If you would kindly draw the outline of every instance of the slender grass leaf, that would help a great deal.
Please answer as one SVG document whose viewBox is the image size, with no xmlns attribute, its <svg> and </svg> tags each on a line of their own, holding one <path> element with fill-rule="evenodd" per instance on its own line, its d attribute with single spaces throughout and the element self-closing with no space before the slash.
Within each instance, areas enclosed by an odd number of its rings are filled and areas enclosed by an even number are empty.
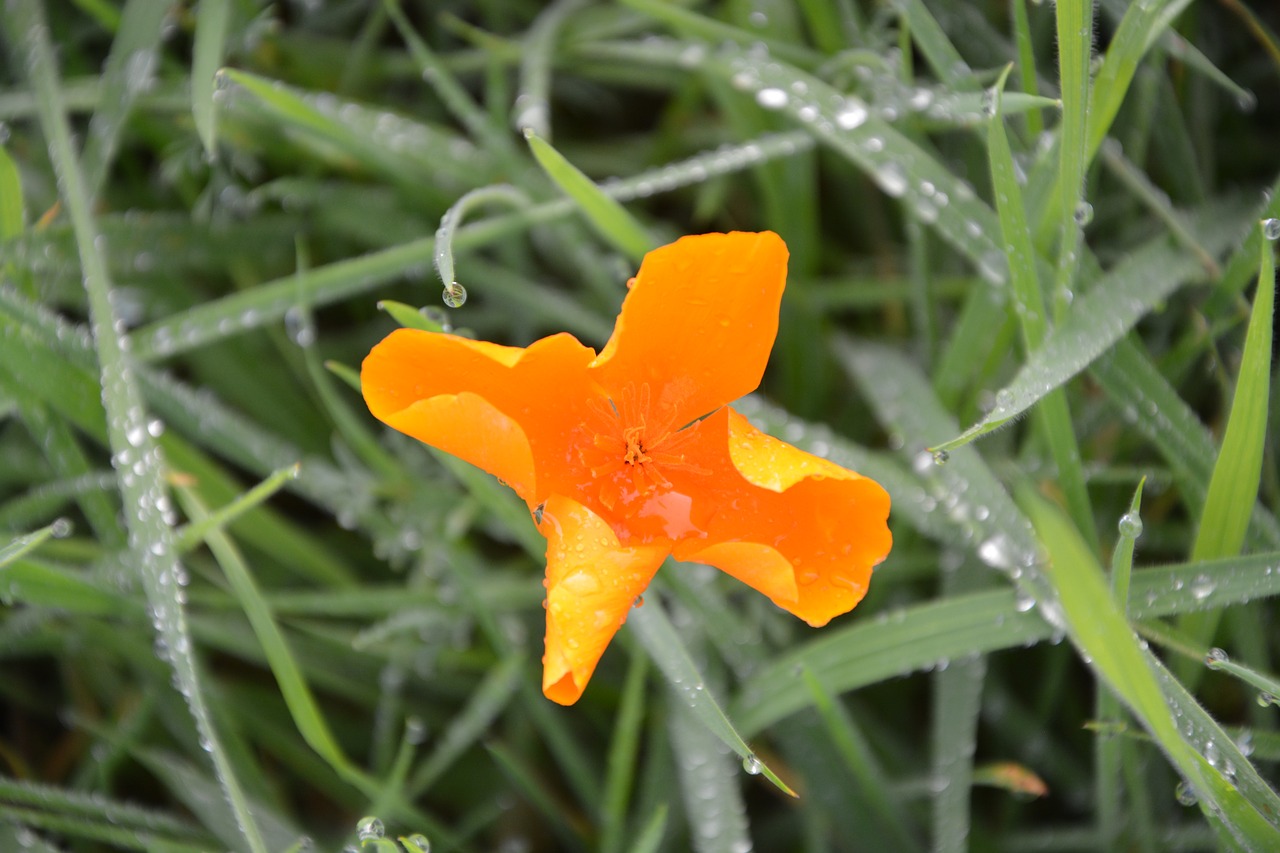
<svg viewBox="0 0 1280 853">
<path fill-rule="evenodd" d="M 200 819 L 202 825 L 207 827 L 217 835 L 223 845 L 237 846 L 237 817 L 220 793 L 218 784 L 178 755 L 157 750 L 145 749 L 134 752 L 138 761 L 165 784 L 166 788 Z M 261 826 L 267 848 L 273 851 L 285 848 L 302 834 L 299 830 L 263 802 L 253 803 L 252 809 Z"/>
<path fill-rule="evenodd" d="M 598 186 L 531 130 L 526 129 L 525 135 L 536 160 L 550 178 L 579 206 L 591 225 L 608 241 L 631 258 L 637 261 L 654 246 L 652 238 L 622 205 L 601 191 Z"/>
<path fill-rule="evenodd" d="M 0 551 L 0 600 L 56 609 L 71 613 L 110 615 L 131 612 L 135 615 L 142 615 L 141 606 L 69 570 L 31 560 L 17 560 L 5 565 L 7 548 Z"/>
<path fill-rule="evenodd" d="M 21 176 L 16 163 L 4 147 L 0 144 L 0 242 L 7 241 L 22 234 L 25 227 L 25 215 Z"/>
<path fill-rule="evenodd" d="M 298 474 L 298 465 L 278 471 L 233 501 L 214 512 L 206 515 L 200 522 L 191 524 L 178 531 L 178 549 L 183 552 L 189 551 L 201 544 L 211 532 L 222 530 L 238 517 L 262 504 Z"/>
<path fill-rule="evenodd" d="M 1169 705 L 1149 654 L 1145 654 L 1105 585 L 1102 573 L 1088 546 L 1060 512 L 1028 488 L 1023 491 L 1022 500 L 1047 550 L 1049 561 L 1046 573 L 1060 595 L 1061 616 L 1073 641 L 1086 657 L 1092 669 L 1126 702 L 1197 794 L 1206 816 L 1221 819 L 1238 843 L 1252 849 L 1270 849 L 1280 843 L 1280 812 L 1265 817 L 1218 768 L 1201 754 L 1185 734 L 1177 710 Z"/>
<path fill-rule="evenodd" d="M 95 200 L 106 177 L 124 125 L 138 97 L 153 87 L 155 73 L 159 64 L 159 51 L 164 20 L 172 11 L 172 3 L 153 0 L 129 0 L 124 7 L 119 28 L 103 70 L 99 103 L 90 121 L 82 158 L 82 166 L 89 198 Z"/>
<path fill-rule="evenodd" d="M 427 189 L 454 194 L 474 185 L 487 183 L 494 170 L 490 158 L 465 139 L 445 129 L 412 120 L 322 92 L 309 92 L 243 71 L 223 69 L 218 72 L 221 87 L 219 109 L 231 116 L 252 119 L 262 117 L 270 127 L 289 127 L 292 139 L 306 147 L 316 156 L 348 170 L 354 165 L 379 175 L 394 185 L 420 193 Z"/>
<path fill-rule="evenodd" d="M 1244 544 L 1248 515 L 1239 509 L 1254 504 L 1261 475 L 1263 451 L 1265 443 L 1271 372 L 1275 280 L 1274 249 L 1272 243 L 1264 240 L 1260 245 L 1260 268 L 1257 290 L 1246 336 L 1240 370 L 1226 430 L 1214 469 L 1191 556 L 1193 560 L 1230 556 L 1239 552 Z"/>
<path fill-rule="evenodd" d="M 513 120 L 515 128 L 528 137 L 535 135 L 549 140 L 551 135 L 549 102 L 552 59 L 561 30 L 569 16 L 585 6 L 585 0 L 555 0 L 540 11 L 525 37 L 520 56 L 519 81 Z"/>
<path fill-rule="evenodd" d="M 120 479 L 133 561 L 141 576 L 159 633 L 168 651 L 169 661 L 201 737 L 207 743 L 222 789 L 234 812 L 241 836 L 253 853 L 264 853 L 267 849 L 238 780 L 221 744 L 206 706 L 184 613 L 179 578 L 186 576 L 174 549 L 173 532 L 166 518 L 167 502 L 162 470 L 163 461 L 154 436 L 149 434 L 146 413 L 133 371 L 133 365 L 122 344 L 120 325 L 110 298 L 112 285 L 97 241 L 98 237 L 61 97 L 54 57 L 41 6 L 7 6 L 4 15 L 15 52 L 23 57 L 28 77 L 39 97 L 40 121 L 59 180 L 59 190 L 71 217 L 79 252 L 101 372 L 101 396 L 107 415 L 108 436 L 113 453 L 113 466 L 129 475 Z"/>
<path fill-rule="evenodd" d="M 144 361 L 177 354 L 282 320 L 289 309 L 302 302 L 318 308 L 372 290 L 431 261 L 435 253 L 435 238 L 429 237 L 280 278 L 203 304 L 139 328 L 133 335 L 134 357 Z M 809 144 L 804 134 L 775 134 L 725 150 L 705 153 L 613 182 L 599 188 L 617 200 L 629 200 L 746 169 L 776 157 L 789 156 Z M 454 241 L 454 250 L 478 248 L 527 230 L 530 226 L 562 219 L 578 210 L 571 199 L 558 199 L 515 213 L 503 215 L 460 228 Z"/>
<path fill-rule="evenodd" d="M 64 816 L 103 820 L 124 829 L 160 834 L 174 838 L 185 838 L 211 843 L 211 839 L 198 827 L 157 810 L 147 809 L 98 794 L 94 795 L 27 780 L 16 780 L 0 777 L 0 797 L 6 805 L 23 805 L 55 811 Z"/>
<path fill-rule="evenodd" d="M 1146 481 L 1145 475 L 1136 488 L 1128 510 L 1119 520 L 1118 525 L 1119 538 L 1113 552 L 1111 568 L 1111 587 L 1113 596 L 1121 612 L 1126 612 L 1128 607 L 1133 557 L 1136 541 L 1143 531 L 1143 524 L 1140 513 L 1143 488 Z"/>
<path fill-rule="evenodd" d="M 678 757 L 677 766 L 693 849 L 699 853 L 731 853 L 752 848 L 746 811 L 741 793 L 731 746 L 710 729 L 695 707 L 688 704 L 680 691 L 673 694 L 673 705 L 668 717 L 672 747 Z"/>
<path fill-rule="evenodd" d="M 68 524 L 64 522 L 56 522 L 33 532 L 18 536 L 0 549 L 0 568 L 2 568 L 33 550 L 60 531 L 68 533 Z"/>
<path fill-rule="evenodd" d="M 887 779 L 866 738 L 856 725 L 845 707 L 837 702 L 816 677 L 806 670 L 803 674 L 804 682 L 812 697 L 814 706 L 823 722 L 829 742 L 857 783 L 857 787 L 850 793 L 859 799 L 867 801 L 878 826 L 870 830 L 892 844 L 894 850 L 908 851 L 921 849 L 909 832 L 902 812 L 890 798 Z"/>
<path fill-rule="evenodd" d="M 1047 330 L 1046 303 L 1037 272 L 1036 258 L 1010 148 L 1004 127 L 1001 102 L 1004 85 L 1012 65 L 1005 68 L 994 89 L 996 114 L 989 123 L 987 139 L 993 185 L 1001 228 L 1008 254 L 1014 313 L 1019 322 L 1026 351 L 1030 354 L 1042 345 Z M 1092 542 L 1097 539 L 1091 507 L 1080 460 L 1080 455 L 1065 394 L 1057 389 L 1047 392 L 1037 413 L 1040 428 L 1047 440 L 1059 473 L 1059 482 L 1077 524 Z"/>
<path fill-rule="evenodd" d="M 25 394 L 16 394 L 20 413 L 31 435 L 42 447 L 50 465 L 62 479 L 73 482 L 90 482 L 95 474 L 69 423 L 58 417 L 46 406 Z M 79 505 L 98 539 L 108 549 L 125 547 L 125 536 L 120 526 L 118 508 L 110 495 L 118 484 L 114 480 L 105 488 L 91 488 L 79 491 L 76 496 Z M 8 384 L 4 379 L 0 379 L 0 386 Z"/>
<path fill-rule="evenodd" d="M 1215 648 L 1210 650 L 1203 660 L 1210 670 L 1227 672 L 1260 691 L 1260 697 L 1280 697 L 1280 680 L 1272 676 L 1261 672 L 1251 667 L 1232 661 L 1223 650 Z"/>
<path fill-rule="evenodd" d="M 405 789 L 410 798 L 418 799 L 460 758 L 463 753 L 480 739 L 492 723 L 509 705 L 523 676 L 524 660 L 520 655 L 511 655 L 490 670 L 484 679 L 472 693 L 467 703 L 452 718 L 424 763 L 413 773 Z"/>
<path fill-rule="evenodd" d="M 775 775 L 773 771 L 759 759 L 736 732 L 716 700 L 711 694 L 693 662 L 678 633 L 662 609 L 654 602 L 645 607 L 634 608 L 627 619 L 632 631 L 665 676 L 679 706 L 686 708 L 697 721 L 743 760 L 744 764 L 761 773 L 783 792 L 794 797 L 795 793 Z"/>
<path fill-rule="evenodd" d="M 1002 105 L 1004 84 L 1013 66 L 1006 66 L 992 91 L 995 99 L 995 112 L 988 124 L 987 137 L 988 153 L 997 213 L 1008 258 L 1014 312 L 1021 326 L 1023 341 L 1028 352 L 1033 352 L 1042 342 L 1049 323 L 1045 314 L 1045 301 L 1037 273 L 1035 252 L 1026 218 L 1021 189 L 1017 180 L 1012 154 L 1005 131 Z"/>
<path fill-rule="evenodd" d="M 327 587 L 345 589 L 347 594 L 355 593 L 356 585 L 351 568 L 323 544 L 270 507 L 259 503 L 230 522 L 229 531 L 238 541 L 253 546 L 304 578 Z M 238 506 L 243 499 L 243 485 L 192 445 L 179 437 L 174 430 L 163 435 L 162 446 L 172 471 L 188 476 L 194 481 L 191 487 L 206 505 Z M 295 465 L 288 465 L 268 474 L 268 479 L 283 476 L 283 472 L 294 471 Z M 301 470 L 296 474 L 279 480 L 281 487 L 290 487 Z M 185 540 L 187 531 L 178 534 Z"/>
<path fill-rule="evenodd" d="M 664 0 L 622 0 L 622 4 L 663 22 L 678 32 L 699 38 L 714 44 L 732 43 L 744 48 L 757 44 L 766 46 L 770 55 L 806 69 L 815 68 L 824 58 L 811 51 L 784 40 L 772 37 L 766 32 L 750 31 L 719 21 Z"/>
<path fill-rule="evenodd" d="M 1014 0 L 1011 4 L 1013 19 L 1012 23 L 1017 50 L 1019 78 L 1024 92 L 1032 97 L 1039 94 L 1033 42 L 1026 4 L 1028 0 Z M 1026 120 L 1028 135 L 1033 138 L 1038 138 L 1043 130 L 1043 120 L 1038 111 L 1027 112 Z"/>
<path fill-rule="evenodd" d="M 384 2 L 385 11 L 421 69 L 422 76 L 454 116 L 475 140 L 483 142 L 490 152 L 499 155 L 513 165 L 517 162 L 517 150 L 511 138 L 475 103 L 444 61 L 432 51 L 414 29 L 397 2 Z"/>
<path fill-rule="evenodd" d="M 280 628 L 239 552 L 220 528 L 219 519 L 209 515 L 192 490 L 179 488 L 178 494 L 194 529 L 198 530 L 211 549 L 247 617 L 275 677 L 282 696 L 302 737 L 340 776 L 358 786 L 363 780 L 363 774 L 349 760 L 333 735 Z M 281 481 L 292 473 L 282 472 Z"/>
<path fill-rule="evenodd" d="M 926 5 L 922 0 L 895 0 L 894 4 L 905 18 L 913 41 L 936 76 L 949 90 L 962 90 L 976 87 L 971 70 Z"/>
<path fill-rule="evenodd" d="M 1157 39 L 1161 38 L 1189 4 L 1191 0 L 1156 0 L 1156 2 L 1130 4 L 1111 38 L 1093 84 L 1093 95 L 1088 124 L 1086 159 L 1091 159 L 1096 153 L 1111 126 L 1128 91 L 1138 64 Z"/>
<path fill-rule="evenodd" d="M 325 369 L 332 373 L 353 391 L 360 393 L 361 389 L 360 376 L 357 370 L 349 366 L 333 360 L 325 360 L 324 365 Z"/>
<path fill-rule="evenodd" d="M 1220 279 L 1222 271 L 1209 251 L 1192 232 L 1191 226 L 1184 215 L 1173 206 L 1167 194 L 1154 185 L 1151 179 L 1124 156 L 1118 144 L 1105 143 L 1102 147 L 1102 162 L 1115 175 L 1140 199 L 1144 206 L 1159 218 L 1178 242 L 1188 250 L 1194 253 L 1210 279 Z"/>
<path fill-rule="evenodd" d="M 1210 481 L 1191 554 L 1192 560 L 1234 556 L 1243 548 L 1250 518 L 1241 508 L 1254 506 L 1261 479 L 1266 438 L 1271 376 L 1274 301 L 1276 284 L 1273 243 L 1269 238 L 1260 241 L 1259 279 L 1226 430 Z M 1212 643 L 1221 617 L 1218 612 L 1188 615 L 1180 621 L 1180 627 L 1198 644 Z M 1182 669 L 1188 689 L 1193 690 L 1198 680 L 1197 671 Z M 1270 227 L 1280 228 L 1278 220 L 1267 220 L 1258 226 L 1259 230 Z"/>
<path fill-rule="evenodd" d="M 605 786 L 600 845 L 600 853 L 621 853 L 626 829 L 627 805 L 630 800 L 636 768 L 641 731 L 644 720 L 645 687 L 649 670 L 647 656 L 633 652 L 629 666 L 610 745 Z"/>
<path fill-rule="evenodd" d="M 995 394 L 996 405 L 977 423 L 955 438 L 934 446 L 936 450 L 951 451 L 1012 421 L 1053 391 L 1087 368 L 1126 334 L 1146 314 L 1155 308 L 1181 287 L 1198 278 L 1203 269 L 1191 254 L 1168 245 L 1166 239 L 1158 238 L 1145 246 L 1131 253 L 1092 287 L 1084 296 L 1077 298 L 1065 320 L 1051 331 L 1010 383 Z"/>
<path fill-rule="evenodd" d="M 660 850 L 666 826 L 668 808 L 665 804 L 658 807 L 644 827 L 638 834 L 634 843 L 629 849 L 627 853 L 656 853 Z"/>
<path fill-rule="evenodd" d="M 560 840 L 560 850 L 580 850 L 585 849 L 578 829 L 570 823 L 568 812 L 558 804 L 551 795 L 549 787 L 540 779 L 532 767 L 513 750 L 500 743 L 492 742 L 485 745 L 487 751 L 516 790 L 544 819 L 548 827 Z"/>
<path fill-rule="evenodd" d="M 387 312 L 401 327 L 433 332 L 443 332 L 443 327 L 429 318 L 421 311 L 403 303 L 390 300 L 380 300 L 377 304 L 378 309 Z M 356 389 L 360 390 L 357 384 Z"/>
<path fill-rule="evenodd" d="M 222 65 L 231 15 L 231 0 L 201 0 L 197 9 L 195 40 L 193 50 L 191 85 L 191 107 L 198 134 L 206 152 L 211 155 L 215 155 L 216 116 L 214 98 L 217 70 Z"/>
<path fill-rule="evenodd" d="M 935 853 L 960 852 L 968 849 L 974 778 L 974 758 L 987 672 L 987 659 L 979 654 L 953 661 L 933 674 L 931 773 L 932 815 L 932 848 Z M 943 574 L 941 589 L 948 595 L 961 594 L 985 583 L 983 576 L 965 570 L 974 567 L 962 565 L 955 570 Z"/>
<path fill-rule="evenodd" d="M 1008 279 L 1004 252 L 992 236 L 1000 232 L 994 211 L 974 194 L 973 188 L 870 109 L 861 99 L 843 94 L 823 80 L 776 60 L 761 65 L 751 53 L 724 44 L 712 53 L 699 43 L 648 44 L 639 49 L 618 42 L 592 48 L 613 61 L 628 60 L 644 65 L 659 65 L 702 70 L 755 98 L 766 109 L 780 111 L 864 171 L 888 196 L 901 199 L 910 211 L 973 262 L 983 277 L 1000 286 Z"/>
<path fill-rule="evenodd" d="M 1081 200 L 1088 162 L 1084 149 L 1089 111 L 1089 72 L 1092 55 L 1093 0 L 1066 0 L 1054 4 L 1058 50 L 1059 85 L 1063 106 L 1057 141 L 1058 163 L 1055 188 L 1058 192 L 1043 210 L 1045 222 L 1059 235 L 1057 261 L 1052 300 L 1054 318 L 1060 318 L 1065 311 L 1076 275 L 1082 247 L 1082 222 L 1093 214 L 1091 206 Z M 1043 229 L 1038 234 L 1038 243 L 1043 246 L 1048 242 Z"/>
</svg>

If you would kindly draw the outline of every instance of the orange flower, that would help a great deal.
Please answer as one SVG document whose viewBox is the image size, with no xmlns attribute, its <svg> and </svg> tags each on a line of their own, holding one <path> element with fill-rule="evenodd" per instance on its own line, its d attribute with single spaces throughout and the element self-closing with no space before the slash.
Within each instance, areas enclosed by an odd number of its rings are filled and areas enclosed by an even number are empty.
<svg viewBox="0 0 1280 853">
<path fill-rule="evenodd" d="M 775 338 L 788 252 L 778 235 L 767 232 L 688 236 L 645 256 L 608 343 L 599 354 L 567 334 L 552 335 L 523 349 L 408 329 L 394 331 L 362 363 L 362 389 L 370 411 L 387 425 L 470 462 L 507 482 L 527 504 L 547 541 L 544 694 L 562 705 L 578 700 L 609 642 L 666 557 L 716 566 L 816 627 L 853 608 L 867 591 L 871 570 L 890 551 L 889 496 L 878 483 L 760 432 L 726 404 L 758 387 Z"/>
</svg>

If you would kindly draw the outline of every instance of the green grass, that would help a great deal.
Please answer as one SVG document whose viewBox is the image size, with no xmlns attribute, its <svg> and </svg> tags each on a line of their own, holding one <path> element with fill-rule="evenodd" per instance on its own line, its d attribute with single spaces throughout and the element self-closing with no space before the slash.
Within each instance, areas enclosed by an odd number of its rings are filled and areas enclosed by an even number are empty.
<svg viewBox="0 0 1280 853">
<path fill-rule="evenodd" d="M 507 2 L 150 3 L 10 3 L 0 15 L 0 715 L 0 849 L 185 851 L 390 850 L 526 851 L 1193 850 L 1280 848 L 1277 612 L 1280 548 L 1274 293 L 1280 190 L 1277 21 L 1237 4 L 903 0 Z M 641 254 L 684 233 L 771 228 L 792 251 L 779 335 L 762 388 L 737 406 L 763 429 L 880 481 L 893 497 L 894 548 L 858 609 L 815 631 L 713 569 L 669 564 L 615 640 L 578 705 L 564 709 L 541 696 L 543 541 L 518 498 L 489 475 L 383 428 L 364 409 L 356 369 L 371 346 L 399 324 L 517 345 L 563 330 L 602 347 Z M 447 309 L 441 290 L 456 279 L 468 299 Z"/>
</svg>

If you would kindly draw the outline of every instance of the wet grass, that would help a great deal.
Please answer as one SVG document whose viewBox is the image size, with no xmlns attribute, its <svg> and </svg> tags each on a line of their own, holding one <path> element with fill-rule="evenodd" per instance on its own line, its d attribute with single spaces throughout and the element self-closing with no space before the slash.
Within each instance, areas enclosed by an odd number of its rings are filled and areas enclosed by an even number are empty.
<svg viewBox="0 0 1280 853">
<path fill-rule="evenodd" d="M 1280 848 L 1274 603 L 1280 584 L 1273 252 L 1280 234 L 1277 23 L 1235 4 L 1085 2 L 573 2 L 189 4 L 9 3 L 0 20 L 0 703 L 0 849 L 273 851 L 359 847 L 469 851 L 1211 850 Z M 781 233 L 792 252 L 779 336 L 762 389 L 739 406 L 762 429 L 879 480 L 892 495 L 895 546 L 858 609 L 816 632 L 713 569 L 669 566 L 613 643 L 580 703 L 564 709 L 541 696 L 543 542 L 522 503 L 491 477 L 379 426 L 353 386 L 362 356 L 399 323 L 518 345 L 563 330 L 601 347 L 640 255 L 684 233 L 764 229 Z"/>
</svg>

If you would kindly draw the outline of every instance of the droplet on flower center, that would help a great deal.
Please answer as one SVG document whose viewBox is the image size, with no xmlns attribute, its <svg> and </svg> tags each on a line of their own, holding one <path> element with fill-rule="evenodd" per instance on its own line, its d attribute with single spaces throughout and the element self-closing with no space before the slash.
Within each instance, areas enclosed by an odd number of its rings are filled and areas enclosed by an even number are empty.
<svg viewBox="0 0 1280 853">
<path fill-rule="evenodd" d="M 619 502 L 628 503 L 639 497 L 649 495 L 656 490 L 671 488 L 671 483 L 664 472 L 682 469 L 697 471 L 702 470 L 687 461 L 681 447 L 692 435 L 686 430 L 674 429 L 672 413 L 654 413 L 649 385 L 645 383 L 638 387 L 628 385 L 617 400 L 599 401 L 592 407 L 595 415 L 592 442 L 580 451 L 600 489 L 600 497 L 605 506 L 612 508 Z"/>
</svg>

